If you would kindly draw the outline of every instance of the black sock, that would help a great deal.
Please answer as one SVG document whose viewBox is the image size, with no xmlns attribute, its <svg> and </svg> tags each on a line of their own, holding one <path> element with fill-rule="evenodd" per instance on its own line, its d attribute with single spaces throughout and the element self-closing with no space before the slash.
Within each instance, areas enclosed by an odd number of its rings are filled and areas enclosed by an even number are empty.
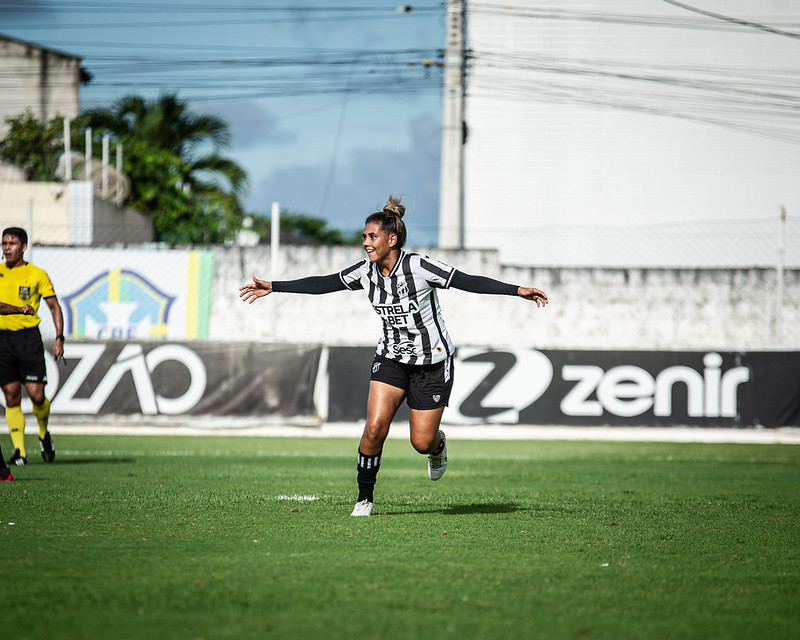
<svg viewBox="0 0 800 640">
<path fill-rule="evenodd" d="M 435 456 L 441 454 L 444 448 L 445 444 L 444 438 L 440 438 L 440 443 L 436 449 L 436 450 L 430 454 Z"/>
<path fill-rule="evenodd" d="M 358 454 L 357 467 L 357 479 L 359 491 L 357 502 L 364 500 L 373 501 L 373 495 L 381 460 L 381 454 L 369 456 L 362 453 L 359 448 Z"/>
</svg>

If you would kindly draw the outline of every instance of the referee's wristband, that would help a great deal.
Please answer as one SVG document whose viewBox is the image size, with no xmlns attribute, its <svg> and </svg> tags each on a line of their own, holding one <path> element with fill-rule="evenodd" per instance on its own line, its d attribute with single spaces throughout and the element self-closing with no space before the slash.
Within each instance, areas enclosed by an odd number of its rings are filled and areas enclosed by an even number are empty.
<svg viewBox="0 0 800 640">
<path fill-rule="evenodd" d="M 64 335 L 57 335 L 56 337 L 55 335 L 55 340 L 60 340 L 65 341 L 65 339 Z"/>
</svg>

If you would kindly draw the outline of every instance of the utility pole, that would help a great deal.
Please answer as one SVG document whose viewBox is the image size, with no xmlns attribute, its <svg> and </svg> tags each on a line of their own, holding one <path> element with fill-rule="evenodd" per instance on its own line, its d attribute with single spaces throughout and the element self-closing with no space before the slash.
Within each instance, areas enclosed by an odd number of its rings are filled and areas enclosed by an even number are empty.
<svg viewBox="0 0 800 640">
<path fill-rule="evenodd" d="M 439 246 L 443 248 L 464 248 L 463 192 L 464 172 L 464 80 L 465 58 L 465 16 L 466 0 L 446 0 L 446 39 L 445 46 L 443 88 L 443 118 L 440 187 Z"/>
<path fill-rule="evenodd" d="M 785 206 L 781 206 L 781 210 L 779 220 L 778 243 L 778 249 L 776 273 L 776 299 L 774 319 L 774 330 L 773 339 L 776 346 L 781 346 L 783 342 L 783 333 L 782 328 L 783 324 L 784 288 L 785 248 L 786 225 L 787 221 L 787 214 Z"/>
</svg>

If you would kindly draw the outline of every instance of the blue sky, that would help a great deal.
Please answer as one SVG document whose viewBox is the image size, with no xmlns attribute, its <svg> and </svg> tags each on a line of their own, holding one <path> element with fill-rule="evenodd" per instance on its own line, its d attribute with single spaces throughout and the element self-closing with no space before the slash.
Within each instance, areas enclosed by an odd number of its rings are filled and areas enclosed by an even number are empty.
<svg viewBox="0 0 800 640">
<path fill-rule="evenodd" d="M 703 0 L 702 8 L 788 30 L 782 35 L 697 14 L 669 0 L 563 0 L 547 3 L 468 2 L 470 61 L 466 116 L 471 129 L 467 152 L 466 217 L 478 218 L 475 243 L 483 245 L 512 227 L 524 252 L 521 226 L 665 223 L 700 220 L 773 218 L 784 204 L 792 219 L 800 208 L 797 100 L 800 48 L 797 4 L 781 0 Z M 79 56 L 95 80 L 81 90 L 82 106 L 94 107 L 131 93 L 152 97 L 174 91 L 196 111 L 218 115 L 230 125 L 233 147 L 225 152 L 247 170 L 251 183 L 246 208 L 268 216 L 273 200 L 287 210 L 309 213 L 348 233 L 360 231 L 365 216 L 381 207 L 390 193 L 405 197 L 410 246 L 433 246 L 437 242 L 442 104 L 442 70 L 438 63 L 445 41 L 445 8 L 439 0 L 426 0 L 404 12 L 399 2 L 386 0 L 229 0 L 0 0 L 0 33 Z M 490 38 L 495 21 L 511 21 L 519 35 L 498 44 Z M 509 246 L 506 236 L 491 246 Z"/>
<path fill-rule="evenodd" d="M 366 216 L 381 207 L 390 193 L 405 197 L 410 245 L 435 244 L 437 238 L 441 115 L 441 67 L 423 61 L 439 61 L 444 42 L 444 6 L 431 0 L 409 12 L 397 10 L 400 3 L 383 0 L 359 1 L 345 5 L 324 0 L 236 0 L 226 3 L 180 0 L 134 2 L 130 0 L 26 0 L 0 3 L 0 33 L 79 56 L 94 80 L 80 90 L 82 108 L 100 106 L 131 93 L 153 98 L 164 92 L 175 92 L 197 112 L 217 114 L 229 124 L 233 139 L 232 147 L 223 152 L 246 168 L 252 185 L 245 201 L 248 211 L 268 215 L 274 200 L 284 209 L 309 213 L 346 232 L 359 231 Z"/>
</svg>

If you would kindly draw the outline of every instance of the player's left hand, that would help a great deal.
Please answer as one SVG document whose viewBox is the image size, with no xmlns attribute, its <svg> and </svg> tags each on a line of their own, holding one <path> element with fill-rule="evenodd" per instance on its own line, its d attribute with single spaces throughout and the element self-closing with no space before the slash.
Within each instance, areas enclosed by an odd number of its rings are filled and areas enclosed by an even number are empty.
<svg viewBox="0 0 800 640">
<path fill-rule="evenodd" d="M 524 299 L 532 301 L 536 303 L 537 307 L 543 307 L 547 305 L 548 301 L 547 295 L 543 292 L 535 288 L 520 287 L 518 289 L 518 295 Z"/>
</svg>

